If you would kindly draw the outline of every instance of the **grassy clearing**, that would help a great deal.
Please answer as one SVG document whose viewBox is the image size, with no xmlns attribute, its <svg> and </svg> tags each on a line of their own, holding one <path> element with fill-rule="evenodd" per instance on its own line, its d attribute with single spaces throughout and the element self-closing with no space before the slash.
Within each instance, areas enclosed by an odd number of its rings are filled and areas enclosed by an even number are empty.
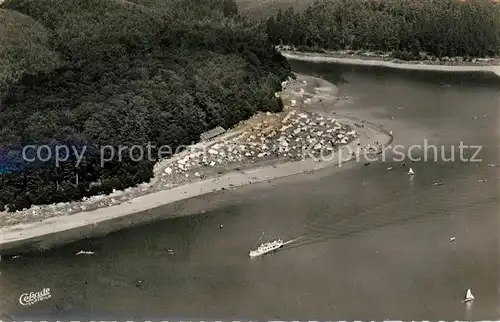
<svg viewBox="0 0 500 322">
<path fill-rule="evenodd" d="M 262 18 L 268 17 L 276 14 L 280 9 L 285 10 L 292 6 L 296 11 L 302 11 L 306 9 L 309 5 L 313 4 L 314 0 L 236 0 L 238 7 L 240 13 L 257 19 Z"/>
<path fill-rule="evenodd" d="M 60 60 L 57 54 L 52 50 L 48 44 L 48 34 L 46 29 L 32 18 L 18 12 L 8 10 L 4 9 L 0 9 L 0 25 L 2 29 L 0 33 L 0 86 L 9 82 L 17 80 L 23 73 L 33 74 L 39 71 L 47 71 L 55 68 L 60 64 Z"/>
</svg>

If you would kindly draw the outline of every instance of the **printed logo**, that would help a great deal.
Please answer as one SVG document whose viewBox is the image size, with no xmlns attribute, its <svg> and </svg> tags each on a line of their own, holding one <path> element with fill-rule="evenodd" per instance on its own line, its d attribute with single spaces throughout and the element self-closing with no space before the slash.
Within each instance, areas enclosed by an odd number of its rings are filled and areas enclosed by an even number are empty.
<svg viewBox="0 0 500 322">
<path fill-rule="evenodd" d="M 24 306 L 27 306 L 32 305 L 40 301 L 45 300 L 51 298 L 50 289 L 51 288 L 44 288 L 44 289 L 38 292 L 22 293 L 19 299 L 19 303 Z"/>
</svg>

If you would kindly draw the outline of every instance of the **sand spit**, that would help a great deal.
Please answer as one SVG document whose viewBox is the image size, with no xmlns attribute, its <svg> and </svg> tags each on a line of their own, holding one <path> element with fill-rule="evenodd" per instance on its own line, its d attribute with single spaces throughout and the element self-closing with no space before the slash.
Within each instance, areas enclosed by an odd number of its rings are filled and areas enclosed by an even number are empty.
<svg viewBox="0 0 500 322">
<path fill-rule="evenodd" d="M 336 119 L 324 117 L 316 114 L 291 110 L 280 121 L 279 127 L 266 121 L 261 124 L 257 124 L 239 134 L 220 142 L 214 143 L 176 160 L 164 169 L 160 181 L 167 186 L 174 177 L 176 182 L 188 181 L 191 176 L 204 177 L 212 167 L 249 163 L 254 164 L 263 161 L 273 161 L 284 160 L 297 161 L 309 157 L 307 147 L 313 145 L 312 154 L 317 157 L 323 149 L 333 151 L 353 140 L 358 134 L 346 124 L 339 123 Z"/>
<path fill-rule="evenodd" d="M 293 51 L 286 51 L 282 50 L 280 54 L 289 59 L 323 63 L 334 63 L 365 66 L 376 66 L 410 70 L 450 72 L 481 72 L 492 73 L 500 77 L 500 63 L 499 59 L 476 59 L 472 62 L 467 62 L 460 60 L 453 60 L 449 59 L 437 62 L 435 61 L 412 61 L 410 62 L 394 59 L 387 56 L 361 56 L 341 54 L 335 52 L 329 53 L 308 53 Z"/>
<path fill-rule="evenodd" d="M 370 124 L 360 125 L 363 121 L 341 116 L 311 113 L 307 107 L 319 103 L 333 102 L 338 99 L 336 87 L 325 80 L 299 75 L 296 80 L 290 80 L 284 83 L 284 89 L 280 94 L 286 106 L 284 112 L 277 114 L 261 113 L 238 126 L 213 142 L 200 143 L 172 158 L 158 163 L 154 170 L 155 176 L 150 182 L 105 196 L 97 196 L 76 202 L 39 206 L 13 213 L 0 213 L 0 249 L 2 254 L 33 249 L 43 249 L 97 234 L 100 224 L 107 226 L 106 233 L 127 227 L 142 221 L 153 220 L 146 215 L 133 220 L 131 215 L 143 213 L 168 204 L 213 192 L 315 170 L 335 165 L 353 158 L 351 154 L 340 153 L 342 149 L 362 151 L 369 147 L 376 153 L 380 151 L 381 147 L 390 143 L 392 137 L 379 128 Z M 320 154 L 328 158 L 318 159 Z"/>
</svg>

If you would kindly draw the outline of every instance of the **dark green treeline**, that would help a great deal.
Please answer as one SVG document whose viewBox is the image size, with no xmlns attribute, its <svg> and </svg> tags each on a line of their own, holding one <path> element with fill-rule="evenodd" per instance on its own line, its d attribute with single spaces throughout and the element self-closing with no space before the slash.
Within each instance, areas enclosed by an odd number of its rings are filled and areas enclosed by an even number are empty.
<svg viewBox="0 0 500 322">
<path fill-rule="evenodd" d="M 0 210 L 7 206 L 11 210 L 26 208 L 32 205 L 67 201 L 137 185 L 151 179 L 154 160 L 133 161 L 125 152 L 123 159 L 106 162 L 102 168 L 100 150 L 102 146 L 125 147 L 153 145 L 157 147 L 167 145 L 172 148 L 198 141 L 201 133 L 219 125 L 228 128 L 259 111 L 280 111 L 283 103 L 273 95 L 281 86 L 281 81 L 290 76 L 290 66 L 270 42 L 263 26 L 239 16 L 233 0 L 135 0 L 129 1 L 105 0 L 7 0 L 0 10 L 0 61 L 3 66 L 0 76 L 2 92 L 0 119 Z M 49 145 L 53 154 L 57 146 L 69 146 L 72 152 L 68 160 L 56 166 L 55 160 L 27 162 L 22 156 L 22 149 L 28 145 Z M 83 152 L 85 156 L 77 168 L 77 155 Z M 155 157 L 159 153 L 153 148 L 151 155 Z"/>
<path fill-rule="evenodd" d="M 393 56 L 409 59 L 418 59 L 420 51 L 436 57 L 449 57 L 460 56 L 464 58 L 494 56 L 500 54 L 500 3 L 487 0 L 469 0 L 465 1 L 451 0 L 329 0 L 316 3 L 303 12 L 294 12 L 292 8 L 280 12 L 266 21 L 266 27 L 271 40 L 274 44 L 292 45 L 302 51 L 339 50 L 365 50 L 387 52 L 393 52 Z"/>
</svg>

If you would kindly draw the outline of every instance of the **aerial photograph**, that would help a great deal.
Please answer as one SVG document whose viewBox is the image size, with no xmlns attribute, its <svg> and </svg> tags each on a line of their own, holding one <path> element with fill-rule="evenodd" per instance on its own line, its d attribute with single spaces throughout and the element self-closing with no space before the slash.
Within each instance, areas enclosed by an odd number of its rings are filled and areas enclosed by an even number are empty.
<svg viewBox="0 0 500 322">
<path fill-rule="evenodd" d="M 500 321 L 500 0 L 0 0 L 0 322 L 41 321 L 188 321 L 192 322 L 321 321 Z"/>
</svg>

